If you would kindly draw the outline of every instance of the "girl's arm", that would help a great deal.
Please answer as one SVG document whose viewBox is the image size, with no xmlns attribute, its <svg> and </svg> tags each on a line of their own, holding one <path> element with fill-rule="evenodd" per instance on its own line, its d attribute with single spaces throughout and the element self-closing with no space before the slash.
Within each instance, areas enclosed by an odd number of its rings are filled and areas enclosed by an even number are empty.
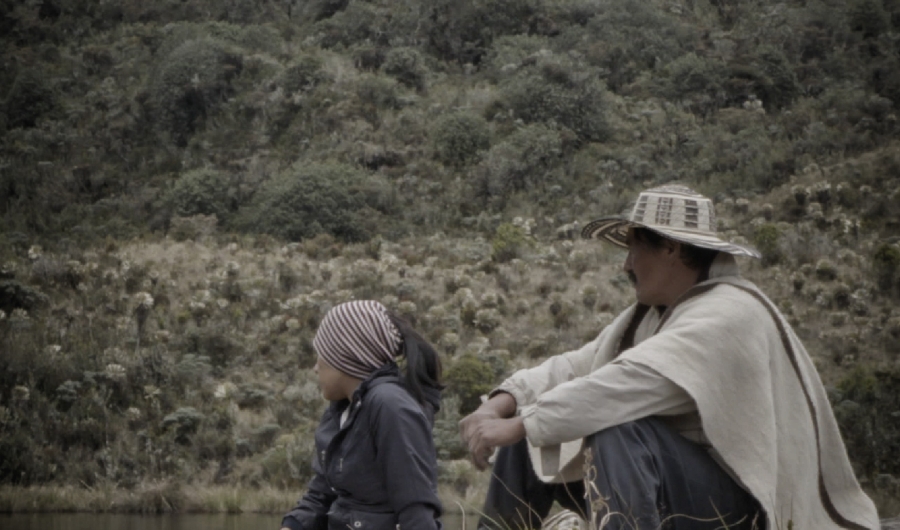
<svg viewBox="0 0 900 530">
<path fill-rule="evenodd" d="M 281 525 L 282 529 L 297 530 L 327 530 L 327 514 L 333 501 L 337 498 L 331 491 L 321 471 L 318 457 L 314 457 L 314 466 L 315 474 L 309 484 L 307 492 L 302 496 L 294 508 L 284 516 Z"/>
<path fill-rule="evenodd" d="M 400 529 L 429 530 L 442 528 L 438 521 L 443 509 L 436 493 L 437 475 L 437 462 L 431 426 L 420 406 L 405 389 L 398 385 L 380 385 L 377 397 L 373 404 L 377 411 L 373 416 L 371 428 L 391 507 L 397 515 Z"/>
</svg>

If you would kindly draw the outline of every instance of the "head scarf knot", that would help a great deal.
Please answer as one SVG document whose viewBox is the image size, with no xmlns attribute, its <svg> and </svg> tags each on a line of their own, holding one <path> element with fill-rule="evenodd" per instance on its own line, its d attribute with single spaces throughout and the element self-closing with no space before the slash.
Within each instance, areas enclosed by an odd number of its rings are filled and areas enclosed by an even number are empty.
<svg viewBox="0 0 900 530">
<path fill-rule="evenodd" d="M 401 336 L 397 328 L 390 320 L 387 309 L 380 302 L 369 300 L 341 303 L 328 311 L 320 324 L 313 341 L 313 346 L 317 354 L 328 364 L 342 372 L 360 379 L 365 379 L 374 371 L 394 359 L 402 342 Z"/>
</svg>

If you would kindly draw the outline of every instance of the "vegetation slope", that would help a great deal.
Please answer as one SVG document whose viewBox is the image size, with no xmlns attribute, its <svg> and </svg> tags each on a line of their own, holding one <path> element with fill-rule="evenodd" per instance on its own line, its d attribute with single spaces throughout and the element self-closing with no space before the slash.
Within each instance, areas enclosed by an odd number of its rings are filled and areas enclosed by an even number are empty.
<svg viewBox="0 0 900 530">
<path fill-rule="evenodd" d="M 808 347 L 827 385 L 858 474 L 886 512 L 897 512 L 900 478 L 900 248 L 898 244 L 900 156 L 897 114 L 900 92 L 900 4 L 895 0 L 372 0 L 4 1 L 0 2 L 0 404 L 0 483 L 12 486 L 46 485 L 131 492 L 138 501 L 105 509 L 183 509 L 182 491 L 220 485 L 300 491 L 311 473 L 312 429 L 323 406 L 311 373 L 314 326 L 331 305 L 352 298 L 372 297 L 409 316 L 443 354 L 448 395 L 436 430 L 444 489 L 476 504 L 483 479 L 465 462 L 454 424 L 501 377 L 591 338 L 632 300 L 618 250 L 575 239 L 578 223 L 624 209 L 640 189 L 679 181 L 715 198 L 723 232 L 759 246 L 765 258 L 742 265 L 788 316 Z"/>
</svg>

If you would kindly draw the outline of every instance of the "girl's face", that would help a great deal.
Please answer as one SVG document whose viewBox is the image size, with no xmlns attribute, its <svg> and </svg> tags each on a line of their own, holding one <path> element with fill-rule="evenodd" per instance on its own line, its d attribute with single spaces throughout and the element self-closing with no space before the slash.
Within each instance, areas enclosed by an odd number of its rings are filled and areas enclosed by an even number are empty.
<svg viewBox="0 0 900 530">
<path fill-rule="evenodd" d="M 321 357 L 317 357 L 317 361 L 314 370 L 318 378 L 320 388 L 325 399 L 331 401 L 339 401 L 350 397 L 347 393 L 348 383 L 351 377 L 338 370 L 327 363 Z"/>
</svg>

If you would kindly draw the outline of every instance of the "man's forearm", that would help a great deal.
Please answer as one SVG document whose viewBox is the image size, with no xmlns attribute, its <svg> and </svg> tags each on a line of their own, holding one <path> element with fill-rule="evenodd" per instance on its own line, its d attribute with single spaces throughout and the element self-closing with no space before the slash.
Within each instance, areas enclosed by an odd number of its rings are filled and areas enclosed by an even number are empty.
<svg viewBox="0 0 900 530">
<path fill-rule="evenodd" d="M 509 418 L 515 415 L 517 408 L 517 403 L 514 397 L 509 393 L 500 391 L 482 404 L 480 408 L 486 412 L 494 413 L 498 418 Z"/>
</svg>

